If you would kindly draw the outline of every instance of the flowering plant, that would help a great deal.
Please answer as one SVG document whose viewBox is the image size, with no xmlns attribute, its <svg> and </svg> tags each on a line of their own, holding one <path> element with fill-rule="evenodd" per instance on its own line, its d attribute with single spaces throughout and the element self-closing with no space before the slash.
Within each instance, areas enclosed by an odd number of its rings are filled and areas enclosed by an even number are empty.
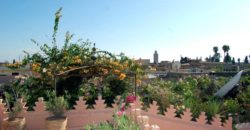
<svg viewBox="0 0 250 130">
<path fill-rule="evenodd" d="M 126 103 L 132 103 L 136 100 L 136 96 L 132 95 L 130 95 L 126 97 Z"/>
<path fill-rule="evenodd" d="M 125 115 L 126 113 L 125 112 L 125 108 L 126 104 L 124 103 L 120 103 L 119 107 L 119 111 L 116 112 L 116 115 L 120 117 L 121 116 Z"/>
<path fill-rule="evenodd" d="M 116 114 L 117 116 L 121 116 L 125 115 L 125 111 L 123 110 L 119 110 L 121 111 L 117 111 Z"/>
</svg>

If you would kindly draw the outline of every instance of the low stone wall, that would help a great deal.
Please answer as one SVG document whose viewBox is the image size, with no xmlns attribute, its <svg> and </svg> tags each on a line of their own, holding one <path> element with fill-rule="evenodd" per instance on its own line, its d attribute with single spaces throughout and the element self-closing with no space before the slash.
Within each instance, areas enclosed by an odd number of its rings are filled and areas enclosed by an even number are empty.
<svg viewBox="0 0 250 130">
<path fill-rule="evenodd" d="M 239 123 L 241 124 L 236 124 L 236 126 L 235 127 L 239 130 L 250 130 L 250 123 Z"/>
<path fill-rule="evenodd" d="M 192 114 L 188 108 L 181 118 L 176 118 L 175 115 L 176 111 L 172 105 L 167 109 L 167 113 L 164 115 L 158 115 L 157 112 L 158 112 L 156 102 L 154 102 L 146 112 L 141 110 L 140 115 L 135 115 L 133 119 L 137 121 L 138 116 L 148 116 L 148 125 L 156 130 L 165 130 L 169 129 L 174 130 L 183 130 L 181 129 L 190 130 L 232 130 L 232 119 L 231 117 L 223 126 L 218 115 L 217 114 L 212 123 L 212 125 L 206 124 L 206 117 L 204 112 L 201 113 L 197 122 L 191 121 L 191 116 Z M 84 104 L 86 103 L 81 96 L 75 105 L 73 110 L 69 110 L 67 113 L 68 121 L 68 130 L 80 130 L 84 128 L 84 126 L 95 123 L 97 123 L 113 119 L 112 117 L 118 108 L 117 103 L 113 104 L 113 108 L 106 108 L 106 104 L 105 106 L 104 101 L 100 96 L 97 101 L 96 99 L 96 104 L 94 105 L 94 109 L 87 109 L 87 105 Z M 45 129 L 45 119 L 50 116 L 50 112 L 46 111 L 45 104 L 42 98 L 39 98 L 38 102 L 36 102 L 36 106 L 34 107 L 34 111 L 26 111 L 26 107 L 22 113 L 22 115 L 26 118 L 27 126 L 27 130 L 40 130 Z M 3 119 L 7 116 L 5 104 L 0 99 L 0 126 L 2 126 Z M 141 103 L 138 97 L 134 104 L 134 108 L 127 109 L 127 115 L 131 117 L 132 109 L 141 108 Z M 150 127 L 144 127 L 145 123 L 141 128 L 146 130 Z M 25 103 L 22 104 L 25 106 Z M 142 122 L 137 122 L 140 123 Z M 244 130 L 246 129 L 241 129 Z"/>
<path fill-rule="evenodd" d="M 176 115 L 176 109 L 175 111 L 174 106 L 171 105 L 170 108 L 167 108 L 167 113 L 166 111 L 165 115 L 161 115 L 157 114 L 158 112 L 158 105 L 157 107 L 155 100 L 153 103 L 148 110 L 149 111 L 142 111 L 141 114 L 149 117 L 149 124 L 156 124 L 162 130 L 232 130 L 232 119 L 230 116 L 229 120 L 226 121 L 226 123 L 222 124 L 219 114 L 215 116 L 211 125 L 206 123 L 207 122 L 206 117 L 204 112 L 202 112 L 197 121 L 198 122 L 192 121 L 191 120 L 191 116 L 192 114 L 188 108 L 181 117 L 182 118 L 177 118 Z M 138 103 L 135 103 L 138 109 L 140 103 L 139 101 L 135 101 Z"/>
</svg>

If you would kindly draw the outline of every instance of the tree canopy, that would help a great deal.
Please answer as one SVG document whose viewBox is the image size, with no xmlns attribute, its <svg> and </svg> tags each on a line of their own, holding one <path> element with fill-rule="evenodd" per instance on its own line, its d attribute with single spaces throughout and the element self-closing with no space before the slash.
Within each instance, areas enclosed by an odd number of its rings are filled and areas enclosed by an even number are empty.
<svg viewBox="0 0 250 130">
<path fill-rule="evenodd" d="M 74 41 L 73 36 L 70 32 L 66 32 L 64 39 L 63 47 L 59 47 L 58 44 L 57 35 L 61 15 L 62 7 L 55 13 L 55 17 L 53 31 L 51 44 L 41 44 L 34 39 L 30 40 L 39 47 L 40 51 L 32 54 L 26 51 L 24 51 L 26 55 L 22 62 L 17 64 L 29 65 L 31 69 L 37 75 L 34 77 L 32 76 L 28 78 L 24 84 L 22 84 L 24 91 L 24 95 L 27 95 L 27 103 L 32 106 L 39 96 L 48 97 L 47 93 L 55 90 L 57 95 L 65 96 L 71 107 L 78 98 L 78 96 L 86 96 L 87 103 L 93 104 L 98 93 L 102 93 L 104 97 L 108 98 L 110 103 L 112 103 L 112 99 L 117 95 L 134 91 L 133 87 L 133 83 L 139 83 L 143 72 L 140 65 L 122 53 L 118 55 L 96 48 L 95 43 L 93 43 L 88 40 L 85 41 L 81 39 Z M 136 79 L 131 78 L 131 75 L 136 75 Z"/>
</svg>

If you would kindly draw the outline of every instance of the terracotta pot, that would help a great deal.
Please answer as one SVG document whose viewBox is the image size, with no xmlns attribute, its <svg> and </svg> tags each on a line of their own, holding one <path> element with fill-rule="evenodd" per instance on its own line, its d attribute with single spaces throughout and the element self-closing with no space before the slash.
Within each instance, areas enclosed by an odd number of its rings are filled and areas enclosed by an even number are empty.
<svg viewBox="0 0 250 130">
<path fill-rule="evenodd" d="M 66 130 L 67 126 L 67 117 L 63 118 L 47 118 L 45 124 L 46 122 L 46 130 Z"/>
<path fill-rule="evenodd" d="M 15 118 L 14 120 L 9 121 L 8 118 L 5 118 L 3 121 L 3 123 L 2 130 L 26 130 L 26 121 L 24 117 L 17 117 L 19 118 Z"/>
</svg>

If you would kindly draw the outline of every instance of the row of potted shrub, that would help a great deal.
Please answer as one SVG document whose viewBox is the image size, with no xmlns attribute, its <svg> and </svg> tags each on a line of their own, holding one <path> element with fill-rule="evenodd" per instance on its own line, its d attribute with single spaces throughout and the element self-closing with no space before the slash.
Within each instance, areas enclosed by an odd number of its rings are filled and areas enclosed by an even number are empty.
<svg viewBox="0 0 250 130">
<path fill-rule="evenodd" d="M 46 102 L 46 106 L 47 110 L 53 115 L 45 119 L 46 125 L 46 130 L 66 130 L 67 124 L 67 118 L 65 115 L 66 109 L 68 108 L 68 104 L 64 98 L 65 97 L 57 97 L 55 93 L 52 93 L 48 102 Z M 11 105 L 10 101 L 12 97 L 11 96 L 9 93 L 5 92 L 5 99 L 8 109 L 8 117 L 3 120 L 2 130 L 13 130 L 11 129 L 20 130 L 25 130 L 26 128 L 26 122 L 25 118 L 21 114 L 22 111 L 24 106 L 23 107 L 22 100 L 20 99 L 14 99 L 14 103 L 12 108 Z"/>
<path fill-rule="evenodd" d="M 47 118 L 46 119 L 46 130 L 66 130 L 67 124 L 67 118 L 65 115 L 65 113 L 68 107 L 68 104 L 66 100 L 62 96 L 60 97 L 56 96 L 55 92 L 53 92 L 49 94 L 49 99 L 46 103 L 46 109 L 53 115 Z M 13 130 L 11 129 L 20 130 L 25 130 L 26 128 L 26 121 L 22 114 L 21 113 L 23 110 L 24 106 L 22 103 L 22 99 L 18 99 L 15 95 L 15 94 L 12 95 L 7 92 L 4 93 L 5 97 L 5 101 L 7 105 L 8 109 L 8 117 L 4 119 L 3 123 L 2 130 Z M 129 121 L 127 117 L 123 115 L 119 114 L 115 115 L 113 123 L 107 123 L 94 125 L 90 125 L 86 127 L 87 129 L 100 127 L 104 127 L 123 128 L 127 127 L 128 124 L 133 124 L 133 122 Z M 128 103 L 133 103 L 136 99 L 136 97 L 132 95 L 128 95 L 130 96 L 127 96 L 125 102 Z M 139 127 L 135 124 L 130 127 L 127 128 L 134 128 L 138 129 Z M 120 111 L 124 112 L 124 110 L 125 106 L 122 106 Z M 11 108 L 11 101 L 13 102 L 13 106 Z M 12 96 L 14 95 L 14 99 Z M 121 104 L 123 101 L 122 99 Z"/>
</svg>

